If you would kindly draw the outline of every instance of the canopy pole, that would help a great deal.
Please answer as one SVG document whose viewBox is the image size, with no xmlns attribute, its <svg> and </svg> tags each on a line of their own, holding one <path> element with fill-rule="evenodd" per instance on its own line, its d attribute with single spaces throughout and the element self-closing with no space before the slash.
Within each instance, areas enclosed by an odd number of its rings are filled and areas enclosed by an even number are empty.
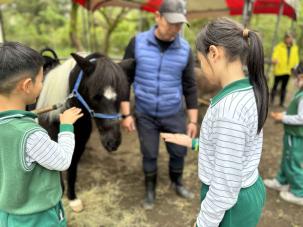
<svg viewBox="0 0 303 227">
<path fill-rule="evenodd" d="M 96 30 L 95 15 L 93 10 L 92 15 L 92 30 L 93 28 L 92 33 L 92 38 L 93 40 L 92 39 L 93 47 L 93 51 L 97 51 L 97 39 Z"/>
<path fill-rule="evenodd" d="M 141 10 L 139 10 L 139 15 L 138 28 L 139 32 L 142 32 L 143 28 L 143 11 Z"/>
<path fill-rule="evenodd" d="M 93 14 L 92 16 L 93 13 L 92 12 L 88 10 L 87 13 L 88 30 L 88 34 L 87 32 L 89 43 L 89 51 L 92 52 L 94 48 L 92 33 L 93 26 L 92 25 L 92 18 Z"/>
<path fill-rule="evenodd" d="M 0 43 L 4 42 L 5 40 L 4 26 L 3 19 L 2 8 L 0 5 Z"/>
<path fill-rule="evenodd" d="M 90 19 L 89 14 L 91 3 L 90 5 L 90 0 L 88 0 L 86 3 L 86 9 L 88 10 L 82 10 L 82 15 L 83 31 L 86 47 L 87 50 L 91 52 L 91 48 L 90 27 L 91 29 L 90 23 Z"/>
<path fill-rule="evenodd" d="M 87 26 L 86 15 L 85 17 L 86 13 L 83 8 L 82 10 L 81 8 L 82 20 L 82 27 L 83 33 L 82 33 L 85 45 L 85 48 L 87 51 L 89 44 L 87 33 Z"/>
<path fill-rule="evenodd" d="M 295 20 L 291 20 L 291 22 L 290 29 L 292 34 L 296 33 L 295 32 L 296 21 Z"/>
<path fill-rule="evenodd" d="M 266 76 L 268 76 L 270 72 L 272 64 L 271 61 L 272 56 L 275 44 L 276 44 L 277 34 L 278 36 L 278 30 L 280 26 L 280 20 L 284 10 L 284 0 L 281 0 L 280 3 L 279 14 L 278 14 L 276 23 L 273 37 L 270 51 L 270 61 L 269 61 L 270 63 L 268 67 L 267 68 Z"/>
<path fill-rule="evenodd" d="M 180 30 L 180 35 L 181 37 L 185 38 L 185 28 L 183 24 L 181 31 Z M 187 13 L 187 0 L 184 0 L 185 10 L 186 8 L 186 15 Z"/>
<path fill-rule="evenodd" d="M 250 23 L 251 15 L 252 17 L 253 6 L 254 0 L 245 0 L 244 7 L 243 6 L 242 20 L 242 24 L 245 26 L 243 27 L 248 27 Z"/>
</svg>

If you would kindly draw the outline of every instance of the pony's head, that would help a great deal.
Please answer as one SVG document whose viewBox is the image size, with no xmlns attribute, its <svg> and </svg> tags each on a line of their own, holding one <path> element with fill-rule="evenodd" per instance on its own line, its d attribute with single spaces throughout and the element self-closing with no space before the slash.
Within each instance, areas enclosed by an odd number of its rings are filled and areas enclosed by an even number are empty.
<svg viewBox="0 0 303 227">
<path fill-rule="evenodd" d="M 86 108 L 78 98 L 76 105 L 81 107 L 83 109 L 84 115 L 93 115 L 88 111 L 91 110 L 99 116 L 93 116 L 100 134 L 101 142 L 105 149 L 110 152 L 116 150 L 119 146 L 121 142 L 121 135 L 119 119 L 115 118 L 119 112 L 120 104 L 122 98 L 127 91 L 128 85 L 125 71 L 134 64 L 134 60 L 126 60 L 117 64 L 110 59 L 103 55 L 98 53 L 93 53 L 84 58 L 76 54 L 71 54 L 77 63 L 73 70 L 71 72 L 69 80 L 70 92 L 74 90 L 81 71 L 83 74 L 82 78 L 79 84 L 78 91 L 87 104 Z"/>
</svg>

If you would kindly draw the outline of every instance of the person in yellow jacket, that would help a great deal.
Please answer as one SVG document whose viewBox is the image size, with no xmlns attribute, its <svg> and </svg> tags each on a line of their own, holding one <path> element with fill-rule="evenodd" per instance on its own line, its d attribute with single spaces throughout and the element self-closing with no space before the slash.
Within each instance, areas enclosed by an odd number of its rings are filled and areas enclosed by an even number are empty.
<svg viewBox="0 0 303 227">
<path fill-rule="evenodd" d="M 277 90 L 278 85 L 281 83 L 280 106 L 283 108 L 286 94 L 286 89 L 290 75 L 291 75 L 291 71 L 299 62 L 299 50 L 297 45 L 293 42 L 293 37 L 290 33 L 286 33 L 284 37 L 284 41 L 279 43 L 275 46 L 274 51 L 272 57 L 272 62 L 274 65 L 273 71 L 274 77 L 274 84 L 271 93 L 271 104 L 274 104 L 274 101 Z"/>
</svg>

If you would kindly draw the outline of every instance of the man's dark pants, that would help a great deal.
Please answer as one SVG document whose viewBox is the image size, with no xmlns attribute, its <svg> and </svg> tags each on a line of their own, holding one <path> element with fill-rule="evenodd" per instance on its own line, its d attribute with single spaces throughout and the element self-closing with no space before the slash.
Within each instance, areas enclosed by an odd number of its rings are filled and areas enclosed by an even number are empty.
<svg viewBox="0 0 303 227">
<path fill-rule="evenodd" d="M 145 174 L 156 173 L 157 171 L 157 160 L 159 152 L 159 136 L 160 132 L 181 133 L 183 134 L 186 133 L 186 119 L 184 111 L 181 111 L 176 114 L 171 116 L 165 117 L 156 117 L 150 116 L 146 114 L 140 113 L 136 113 L 136 125 L 138 132 L 141 150 L 143 157 L 143 169 Z M 185 147 L 170 143 L 166 143 L 166 147 L 170 157 L 169 162 L 169 170 L 173 172 L 178 172 L 182 174 L 184 166 L 184 158 L 187 152 L 187 148 Z"/>
</svg>

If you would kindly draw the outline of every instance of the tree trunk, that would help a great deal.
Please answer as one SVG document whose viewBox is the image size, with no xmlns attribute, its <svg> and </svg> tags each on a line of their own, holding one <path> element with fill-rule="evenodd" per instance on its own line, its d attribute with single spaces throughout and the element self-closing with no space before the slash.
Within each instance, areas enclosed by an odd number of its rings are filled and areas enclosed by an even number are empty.
<svg viewBox="0 0 303 227">
<path fill-rule="evenodd" d="M 0 43 L 5 41 L 4 24 L 3 21 L 3 17 L 1 7 L 0 8 Z"/>
<path fill-rule="evenodd" d="M 77 34 L 78 32 L 77 22 L 78 12 L 78 4 L 77 4 L 74 2 L 72 2 L 72 5 L 70 17 L 70 28 L 69 35 L 72 46 L 78 51 L 82 51 L 84 50 L 83 45 L 82 45 L 80 40 Z"/>
<path fill-rule="evenodd" d="M 104 54 L 108 55 L 108 54 L 110 50 L 111 43 L 110 42 L 111 36 L 114 31 L 122 20 L 125 15 L 130 11 L 124 8 L 116 15 L 111 15 L 112 11 L 108 11 L 105 9 L 101 10 L 100 12 L 104 19 L 106 23 L 106 26 L 103 27 L 107 29 L 106 30 L 104 37 L 102 48 Z"/>
<path fill-rule="evenodd" d="M 110 40 L 112 32 L 113 31 L 106 31 L 104 38 L 103 47 L 102 46 L 103 52 L 106 56 L 107 54 L 108 56 L 108 54 L 110 47 Z"/>
</svg>

